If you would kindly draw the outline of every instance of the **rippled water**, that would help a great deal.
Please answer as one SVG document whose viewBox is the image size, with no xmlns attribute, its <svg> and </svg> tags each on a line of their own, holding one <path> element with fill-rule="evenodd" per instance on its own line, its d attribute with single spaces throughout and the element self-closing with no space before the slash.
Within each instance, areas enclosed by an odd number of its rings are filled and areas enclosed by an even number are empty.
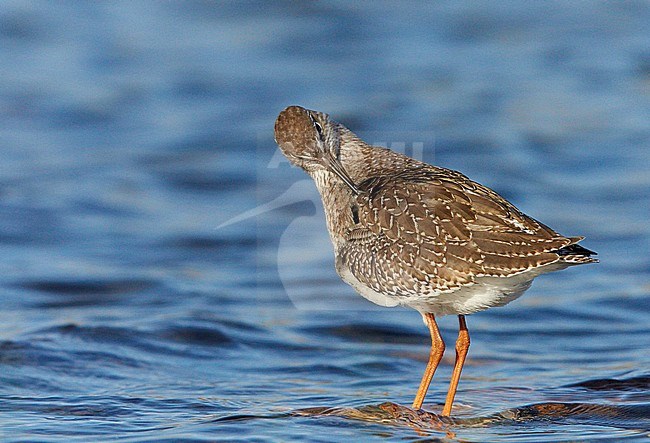
<svg viewBox="0 0 650 443">
<path fill-rule="evenodd" d="M 647 440 L 650 432 L 650 303 L 650 200 L 650 6 L 645 2 L 442 2 L 432 6 L 375 2 L 294 3 L 214 2 L 36 2 L 9 0 L 0 12 L 0 439 L 28 441 L 164 440 L 279 441 L 419 440 L 504 441 Z M 460 171 L 500 192 L 525 211 L 567 235 L 586 235 L 585 246 L 599 252 L 600 263 L 541 277 L 524 297 L 506 307 L 468 317 L 472 343 L 452 419 L 439 418 L 454 355 L 448 353 L 435 377 L 423 412 L 409 409 L 428 354 L 428 336 L 416 311 L 373 307 L 338 280 L 316 190 L 303 173 L 288 167 L 276 151 L 271 129 L 277 112 L 291 103 L 326 111 L 367 139 Z M 449 317 L 439 322 L 448 344 L 456 337 L 456 319 Z"/>
</svg>

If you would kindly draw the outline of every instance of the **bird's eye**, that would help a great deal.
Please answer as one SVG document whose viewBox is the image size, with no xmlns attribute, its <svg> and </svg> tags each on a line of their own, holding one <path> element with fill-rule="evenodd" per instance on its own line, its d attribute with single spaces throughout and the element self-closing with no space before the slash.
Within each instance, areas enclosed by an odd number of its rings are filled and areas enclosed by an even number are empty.
<svg viewBox="0 0 650 443">
<path fill-rule="evenodd" d="M 316 130 L 320 139 L 322 140 L 323 138 L 323 129 L 319 122 L 314 121 L 314 123 L 313 123 Z"/>
</svg>

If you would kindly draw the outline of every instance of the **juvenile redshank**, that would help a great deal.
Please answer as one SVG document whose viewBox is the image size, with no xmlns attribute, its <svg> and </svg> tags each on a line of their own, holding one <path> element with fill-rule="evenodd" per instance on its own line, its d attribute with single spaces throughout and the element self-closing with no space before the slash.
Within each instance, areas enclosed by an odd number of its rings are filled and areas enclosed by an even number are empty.
<svg viewBox="0 0 650 443">
<path fill-rule="evenodd" d="M 598 262 L 590 256 L 596 253 L 577 244 L 584 237 L 564 237 L 547 226 L 524 214 L 494 191 L 471 180 L 459 172 L 427 164 L 387 149 L 368 145 L 344 126 L 330 119 L 327 114 L 292 105 L 280 113 L 275 123 L 275 139 L 286 157 L 309 174 L 315 182 L 323 202 L 329 234 L 334 247 L 336 271 L 342 279 L 368 300 L 382 306 L 408 306 L 420 312 L 431 336 L 432 344 L 428 362 L 413 404 L 413 409 L 420 409 L 435 371 L 444 353 L 445 347 L 435 317 L 451 314 L 459 315 L 459 332 L 456 344 L 456 359 L 442 415 L 449 417 L 470 342 L 465 316 L 491 307 L 502 306 L 521 296 L 536 276 L 575 265 Z"/>
</svg>

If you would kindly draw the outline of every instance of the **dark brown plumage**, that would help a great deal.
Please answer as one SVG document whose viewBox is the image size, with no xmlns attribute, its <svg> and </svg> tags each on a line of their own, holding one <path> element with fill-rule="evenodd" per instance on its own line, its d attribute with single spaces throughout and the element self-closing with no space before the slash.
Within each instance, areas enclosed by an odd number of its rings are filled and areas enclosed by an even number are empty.
<svg viewBox="0 0 650 443">
<path fill-rule="evenodd" d="M 437 330 L 435 315 L 458 314 L 461 326 L 460 344 L 469 347 L 469 336 L 466 331 L 464 315 L 506 304 L 521 295 L 538 275 L 573 265 L 596 262 L 591 251 L 577 244 L 584 237 L 565 237 L 520 211 L 492 190 L 475 182 L 458 172 L 426 164 L 386 149 L 367 145 L 344 126 L 330 120 L 328 115 L 292 105 L 280 114 L 275 125 L 276 141 L 289 160 L 304 169 L 314 180 L 322 198 L 329 232 L 335 251 L 337 273 L 367 299 L 384 306 L 406 305 L 420 311 L 429 327 L 436 352 L 433 352 L 414 405 L 419 408 L 444 346 Z M 443 414 L 448 416 L 465 354 L 456 370 Z"/>
</svg>

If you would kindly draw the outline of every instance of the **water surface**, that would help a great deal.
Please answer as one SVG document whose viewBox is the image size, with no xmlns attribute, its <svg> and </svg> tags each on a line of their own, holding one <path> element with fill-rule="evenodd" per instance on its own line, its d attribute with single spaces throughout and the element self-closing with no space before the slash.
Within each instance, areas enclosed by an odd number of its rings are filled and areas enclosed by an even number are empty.
<svg viewBox="0 0 650 443">
<path fill-rule="evenodd" d="M 650 329 L 648 325 L 650 282 L 650 148 L 650 6 L 643 2 L 593 2 L 587 9 L 572 2 L 443 2 L 430 7 L 377 2 L 291 3 L 147 2 L 33 2 L 7 1 L 0 12 L 0 411 L 0 439 L 7 441 L 189 440 L 252 441 L 446 440 L 473 441 L 647 440 L 650 430 Z M 586 235 L 585 246 L 599 252 L 600 263 L 541 277 L 524 297 L 508 306 L 468 317 L 472 343 L 452 419 L 439 418 L 454 355 L 448 351 L 432 384 L 423 412 L 409 409 L 428 355 L 428 336 L 415 311 L 373 307 L 337 278 L 318 197 L 309 178 L 279 158 L 271 133 L 276 113 L 293 103 L 328 112 L 367 139 L 460 171 L 498 191 L 525 211 L 566 235 Z M 439 321 L 450 351 L 458 322 L 450 317 Z"/>
</svg>

